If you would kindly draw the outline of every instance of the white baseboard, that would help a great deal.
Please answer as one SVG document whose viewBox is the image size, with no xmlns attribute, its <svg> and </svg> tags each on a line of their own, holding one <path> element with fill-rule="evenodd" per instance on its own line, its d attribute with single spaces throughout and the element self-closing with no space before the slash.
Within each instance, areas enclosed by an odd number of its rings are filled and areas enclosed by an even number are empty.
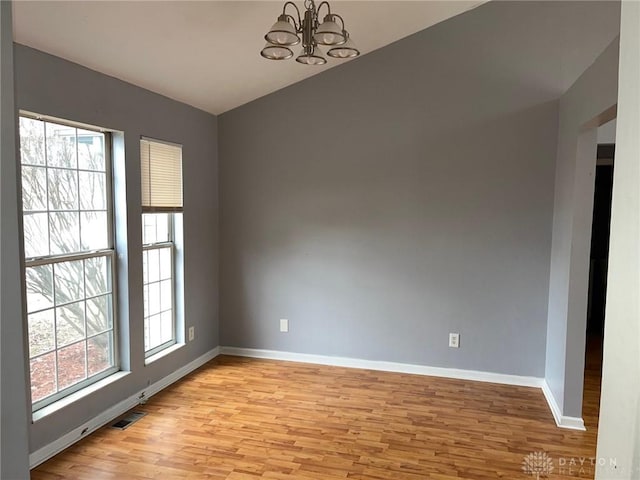
<svg viewBox="0 0 640 480">
<path fill-rule="evenodd" d="M 268 350 L 232 347 L 221 347 L 221 354 L 307 363 L 393 372 L 460 379 L 511 385 L 542 388 L 544 378 L 494 373 L 489 372 L 418 365 L 401 363 L 319 355 L 297 353 Z"/>
<path fill-rule="evenodd" d="M 220 355 L 220 347 L 218 346 L 185 365 L 169 375 L 152 384 L 143 390 L 145 398 L 149 398 L 162 390 L 206 363 Z"/>
<path fill-rule="evenodd" d="M 426 366 L 420 365 L 378 361 L 349 358 L 287 352 L 268 350 L 232 347 L 221 347 L 222 354 L 308 363 L 403 373 L 478 381 L 519 386 L 541 388 L 558 427 L 576 430 L 585 430 L 583 418 L 562 416 L 559 407 L 544 378 L 503 374 L 479 371 Z"/>
<path fill-rule="evenodd" d="M 568 429 L 586 431 L 583 419 L 579 417 L 575 417 L 563 416 L 560 408 L 555 397 L 552 392 L 546 380 L 544 380 L 541 387 L 546 400 L 548 404 L 558 427 Z"/>
<path fill-rule="evenodd" d="M 30 468 L 34 468 L 91 433 L 138 405 L 141 397 L 148 398 L 175 382 L 220 354 L 220 347 L 216 347 L 153 384 L 129 397 L 106 410 L 97 416 L 54 441 L 29 455 Z"/>
</svg>

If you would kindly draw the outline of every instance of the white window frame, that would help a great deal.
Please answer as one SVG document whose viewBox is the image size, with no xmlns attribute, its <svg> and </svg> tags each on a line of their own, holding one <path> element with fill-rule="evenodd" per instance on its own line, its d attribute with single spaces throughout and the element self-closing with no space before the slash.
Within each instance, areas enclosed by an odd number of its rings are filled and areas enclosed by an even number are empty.
<svg viewBox="0 0 640 480">
<path fill-rule="evenodd" d="M 145 345 L 145 359 L 146 359 L 176 344 L 177 340 L 176 315 L 176 260 L 175 229 L 174 213 L 164 212 L 142 212 L 142 220 L 145 214 L 164 213 L 168 215 L 168 223 L 169 241 L 155 242 L 143 244 L 143 253 L 155 249 L 159 249 L 170 247 L 171 276 L 171 330 L 172 332 L 171 339 L 159 345 L 147 350 Z M 144 323 L 148 322 L 151 316 L 144 316 Z M 143 278 L 143 288 L 150 283 L 145 283 Z M 147 301 L 146 300 L 143 294 L 143 301 Z M 143 229 L 144 227 L 144 219 L 143 221 Z"/>
<path fill-rule="evenodd" d="M 53 265 L 65 262 L 83 260 L 94 258 L 108 257 L 110 261 L 111 286 L 112 343 L 113 366 L 105 370 L 58 391 L 42 399 L 32 403 L 32 412 L 35 412 L 95 383 L 119 371 L 120 367 L 119 346 L 118 299 L 115 236 L 115 218 L 113 181 L 112 137 L 110 132 L 98 127 L 24 111 L 19 111 L 19 117 L 53 123 L 60 125 L 96 132 L 104 135 L 104 148 L 106 203 L 109 247 L 104 249 L 68 253 L 25 258 L 23 252 L 21 270 L 23 286 L 23 312 L 25 325 L 28 325 L 26 286 L 26 268 L 48 265 Z M 33 359 L 56 351 L 56 373 L 58 364 L 57 353 L 59 349 L 54 336 L 54 350 L 37 355 Z M 24 215 L 22 204 L 22 198 L 20 195 L 20 218 L 21 228 Z M 20 232 L 21 242 L 25 241 L 22 227 Z M 85 357 L 85 367 L 88 375 L 88 357 Z M 48 205 L 49 200 L 47 192 L 47 208 L 43 212 L 50 213 Z M 31 360 L 28 348 L 26 354 L 29 364 Z M 22 191 L 22 173 L 20 173 L 20 191 Z M 84 341 L 90 338 L 85 330 Z M 46 154 L 46 133 L 44 138 L 45 156 Z M 52 292 L 55 299 L 55 280 Z M 80 239 L 82 237 L 80 223 L 79 228 Z M 75 171 L 83 171 L 76 166 Z M 82 297 L 86 300 L 95 297 Z M 31 374 L 29 374 L 29 385 L 31 382 Z M 78 148 L 76 137 L 76 153 Z M 21 249 L 24 251 L 24 242 Z M 58 306 L 51 307 L 55 310 Z M 20 162 L 20 168 L 24 165 Z M 31 399 L 31 389 L 29 395 Z M 32 314 L 37 312 L 28 312 Z"/>
</svg>

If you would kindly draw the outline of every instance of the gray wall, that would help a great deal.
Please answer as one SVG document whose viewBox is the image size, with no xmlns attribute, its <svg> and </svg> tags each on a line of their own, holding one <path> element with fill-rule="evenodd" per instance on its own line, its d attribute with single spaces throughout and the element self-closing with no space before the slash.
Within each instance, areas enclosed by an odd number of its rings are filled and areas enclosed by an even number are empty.
<svg viewBox="0 0 640 480">
<path fill-rule="evenodd" d="M 597 137 L 598 144 L 615 143 L 616 127 L 616 121 L 615 119 L 605 124 L 598 128 Z"/>
<path fill-rule="evenodd" d="M 1 377 L 0 394 L 1 419 L 0 450 L 0 478 L 8 480 L 28 478 L 28 428 L 25 371 L 19 366 L 24 364 L 24 344 L 22 334 L 22 319 L 18 245 L 17 185 L 16 178 L 16 142 L 14 90 L 13 45 L 11 10 L 11 2 L 2 1 L 0 5 L 1 66 L 0 95 L 0 177 L 1 181 L 0 194 L 1 223 L 0 228 L 0 372 Z"/>
<path fill-rule="evenodd" d="M 225 345 L 391 361 L 543 377 L 549 276 L 559 92 L 528 81 L 535 58 L 544 64 L 545 53 L 532 50 L 528 34 L 558 17 L 551 4 L 501 3 L 486 5 L 351 62 L 219 116 L 221 195 L 221 343 Z M 461 333 L 461 348 L 447 347 L 449 331 Z M 278 318 L 290 319 L 290 333 L 278 333 Z M 539 56 L 522 61 L 522 51 Z"/>
<path fill-rule="evenodd" d="M 564 416 L 582 417 L 582 402 L 590 247 L 598 125 L 597 117 L 617 103 L 618 43 L 617 38 L 562 97 L 560 103 L 560 119 L 556 173 L 548 322 L 547 329 L 546 368 L 545 378 Z M 584 127 L 591 121 L 590 130 L 585 132 Z"/>
<path fill-rule="evenodd" d="M 607 459 L 607 464 L 598 469 L 596 476 L 598 480 L 613 479 L 640 479 L 640 299 L 638 293 L 640 289 L 640 203 L 640 91 L 640 56 L 638 52 L 638 40 L 640 36 L 640 2 L 626 1 L 622 3 L 622 17 L 620 37 L 619 105 L 616 138 L 616 154 L 614 176 L 607 302 L 606 311 L 602 393 L 598 432 L 597 457 Z M 613 468 L 608 462 L 609 457 L 617 459 L 617 468 Z"/>
<path fill-rule="evenodd" d="M 130 341 L 124 353 L 125 366 L 131 368 L 131 374 L 114 384 L 32 424 L 30 432 L 30 451 L 38 449 L 131 395 L 218 346 L 218 268 L 217 119 L 209 114 L 137 87 L 66 61 L 20 45 L 15 47 L 16 103 L 20 109 L 113 129 L 123 132 L 126 175 L 126 218 L 120 224 L 119 238 L 126 237 L 128 247 L 119 263 L 121 277 L 128 278 L 128 287 L 119 291 L 125 307 L 121 312 L 123 336 Z M 185 253 L 184 266 L 185 321 L 187 327 L 195 325 L 196 339 L 185 347 L 145 367 L 143 348 L 143 326 L 139 149 L 139 136 L 148 136 L 183 144 L 184 218 Z"/>
</svg>

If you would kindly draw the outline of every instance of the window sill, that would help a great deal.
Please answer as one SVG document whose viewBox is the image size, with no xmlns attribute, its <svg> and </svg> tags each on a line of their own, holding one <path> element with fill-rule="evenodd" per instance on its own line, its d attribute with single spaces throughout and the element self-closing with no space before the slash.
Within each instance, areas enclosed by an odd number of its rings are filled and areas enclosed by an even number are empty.
<svg viewBox="0 0 640 480">
<path fill-rule="evenodd" d="M 132 372 L 126 371 L 118 371 L 90 385 L 32 413 L 32 422 L 34 423 L 50 415 L 55 413 L 105 387 L 114 383 L 129 375 Z"/>
<path fill-rule="evenodd" d="M 145 359 L 145 366 L 150 364 L 164 357 L 169 355 L 185 346 L 185 343 L 176 343 L 150 356 Z"/>
</svg>

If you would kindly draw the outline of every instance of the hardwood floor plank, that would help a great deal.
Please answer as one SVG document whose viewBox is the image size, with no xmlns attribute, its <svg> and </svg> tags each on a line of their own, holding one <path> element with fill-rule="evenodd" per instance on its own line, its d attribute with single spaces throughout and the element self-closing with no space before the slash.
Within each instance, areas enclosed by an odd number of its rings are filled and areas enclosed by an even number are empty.
<svg viewBox="0 0 640 480">
<path fill-rule="evenodd" d="M 585 433 L 557 428 L 540 389 L 441 378 L 225 356 L 221 356 L 156 395 L 135 410 L 147 412 L 146 416 L 124 431 L 104 427 L 32 471 L 33 480 L 72 479 L 200 479 L 225 480 L 286 479 L 317 480 L 346 479 L 369 480 L 468 479 L 472 480 L 532 478 L 521 469 L 525 455 L 543 450 L 554 462 L 553 480 L 593 478 L 592 468 L 579 471 L 560 470 L 559 458 L 595 457 L 599 383 L 599 371 L 592 369 L 585 380 Z"/>
</svg>

